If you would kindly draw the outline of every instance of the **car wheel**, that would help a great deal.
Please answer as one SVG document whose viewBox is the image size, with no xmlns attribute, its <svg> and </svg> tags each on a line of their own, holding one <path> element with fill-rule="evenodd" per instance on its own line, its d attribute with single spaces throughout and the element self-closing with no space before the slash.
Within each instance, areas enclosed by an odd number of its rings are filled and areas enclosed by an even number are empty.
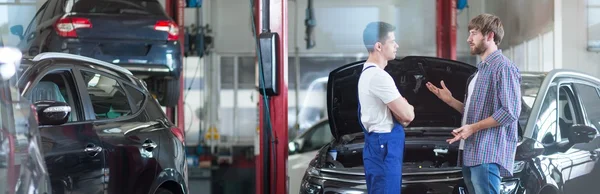
<svg viewBox="0 0 600 194">
<path fill-rule="evenodd" d="M 163 188 L 159 188 L 155 193 L 156 194 L 175 194 L 169 190 Z"/>
<path fill-rule="evenodd" d="M 180 83 L 178 79 L 170 79 L 166 80 L 160 80 L 163 82 L 158 84 L 162 87 L 158 90 L 160 91 L 157 97 L 159 102 L 162 106 L 172 107 L 176 107 L 179 99 L 180 91 Z"/>
</svg>

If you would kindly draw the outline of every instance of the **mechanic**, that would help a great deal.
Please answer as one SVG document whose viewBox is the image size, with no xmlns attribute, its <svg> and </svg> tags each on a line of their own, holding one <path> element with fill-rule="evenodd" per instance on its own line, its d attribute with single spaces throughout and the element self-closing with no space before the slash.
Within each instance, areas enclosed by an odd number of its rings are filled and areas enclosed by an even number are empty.
<svg viewBox="0 0 600 194">
<path fill-rule="evenodd" d="M 358 83 L 358 118 L 365 135 L 365 142 L 363 150 L 363 159 L 368 193 L 401 193 L 401 188 L 402 163 L 404 151 L 404 129 L 414 118 L 414 107 L 403 98 L 398 90 L 392 77 L 384 70 L 389 60 L 395 59 L 398 45 L 395 41 L 394 26 L 384 22 L 372 22 L 367 25 L 363 33 L 363 40 L 369 55 L 367 60 L 364 64 Z"/>
<path fill-rule="evenodd" d="M 463 175 L 469 193 L 499 193 L 501 177 L 512 176 L 513 166 L 517 146 L 518 120 L 521 109 L 521 96 L 520 83 L 521 79 L 518 67 L 504 55 L 498 48 L 504 34 L 502 22 L 497 16 L 486 14 L 481 14 L 470 21 L 468 28 L 470 34 L 467 40 L 470 46 L 471 55 L 478 55 L 482 61 L 477 65 L 478 69 L 468 85 L 464 104 L 454 98 L 442 80 L 440 88 L 430 83 L 425 84 L 429 90 L 447 104 L 463 114 L 463 126 L 451 132 L 455 137 L 447 141 L 451 144 L 459 140 L 464 141 L 463 164 Z"/>
</svg>

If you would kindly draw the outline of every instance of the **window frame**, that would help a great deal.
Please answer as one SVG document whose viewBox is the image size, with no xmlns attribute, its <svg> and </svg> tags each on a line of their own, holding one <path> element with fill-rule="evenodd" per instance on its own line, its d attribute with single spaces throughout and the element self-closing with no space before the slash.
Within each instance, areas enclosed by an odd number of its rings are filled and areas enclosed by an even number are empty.
<svg viewBox="0 0 600 194">
<path fill-rule="evenodd" d="M 591 12 L 592 10 L 599 11 L 600 11 L 600 4 L 593 4 L 595 5 L 590 4 L 589 0 L 586 3 L 586 20 L 587 18 L 586 27 L 586 43 L 587 51 L 590 52 L 599 52 L 600 50 L 600 46 L 596 45 L 596 46 L 591 45 L 592 41 L 596 41 L 600 42 L 600 39 L 596 40 L 594 40 L 590 37 L 591 31 L 590 24 Z M 600 24 L 596 24 L 599 25 L 600 25 Z"/>
<path fill-rule="evenodd" d="M 574 111 L 572 120 L 574 125 L 580 124 L 584 122 L 582 109 L 581 103 L 573 87 L 574 80 L 570 78 L 564 78 L 559 81 L 557 95 L 557 102 L 561 102 L 560 93 L 562 87 L 567 87 L 567 99 L 568 103 L 572 103 L 570 108 Z M 565 144 L 569 143 L 568 135 L 563 134 L 560 128 L 560 123 L 557 127 L 557 131 L 560 138 L 556 138 L 556 142 L 559 144 Z M 557 104 L 557 121 L 559 121 L 561 113 L 564 108 Z"/>
<path fill-rule="evenodd" d="M 74 86 L 73 87 L 77 90 L 81 90 L 80 85 L 81 79 L 80 74 L 76 72 L 76 68 L 72 65 L 61 63 L 57 63 L 50 68 L 46 68 L 39 72 L 31 82 L 32 84 L 24 90 L 24 91 L 21 95 L 25 97 L 29 95 L 34 87 L 36 85 L 40 82 L 42 78 L 43 78 L 50 73 L 58 71 L 69 71 L 73 77 L 73 82 Z M 87 113 L 85 102 L 82 96 L 76 91 L 72 91 L 72 99 L 71 99 L 74 103 L 75 107 L 71 107 L 72 110 L 76 109 L 78 114 L 76 115 L 78 120 L 76 121 L 67 122 L 61 125 L 56 126 L 64 126 L 77 125 L 87 123 L 89 123 L 88 118 L 88 111 Z M 44 125 L 39 127 L 45 127 Z M 79 101 L 76 100 L 77 97 Z M 30 103 L 35 103 L 34 101 Z"/>
</svg>

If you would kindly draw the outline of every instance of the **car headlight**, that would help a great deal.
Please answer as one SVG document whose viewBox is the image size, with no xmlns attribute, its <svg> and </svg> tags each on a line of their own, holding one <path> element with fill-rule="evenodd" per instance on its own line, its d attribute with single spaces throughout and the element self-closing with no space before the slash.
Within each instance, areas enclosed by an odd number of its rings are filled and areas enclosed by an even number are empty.
<svg viewBox="0 0 600 194">
<path fill-rule="evenodd" d="M 317 177 L 317 178 L 321 176 L 320 173 L 320 172 L 317 168 L 310 166 L 312 167 L 307 168 L 306 172 L 309 176 L 313 177 Z"/>
<path fill-rule="evenodd" d="M 317 194 L 321 193 L 322 189 L 323 188 L 319 185 L 313 184 L 305 180 L 306 181 L 303 181 L 301 185 L 300 192 L 302 194 Z"/>
<path fill-rule="evenodd" d="M 513 166 L 513 174 L 520 173 L 524 168 L 526 164 L 524 161 L 515 161 L 514 165 Z"/>
<path fill-rule="evenodd" d="M 502 182 L 501 184 L 500 191 L 501 194 L 511 194 L 515 193 L 516 190 L 518 185 L 518 181 L 516 180 L 513 180 L 511 181 Z"/>
</svg>

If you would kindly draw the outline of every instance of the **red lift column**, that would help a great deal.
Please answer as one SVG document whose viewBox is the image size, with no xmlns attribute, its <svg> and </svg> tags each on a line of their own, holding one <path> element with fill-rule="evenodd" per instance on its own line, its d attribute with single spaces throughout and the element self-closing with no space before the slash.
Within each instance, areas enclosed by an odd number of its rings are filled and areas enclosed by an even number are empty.
<svg viewBox="0 0 600 194">
<path fill-rule="evenodd" d="M 176 22 L 179 27 L 179 37 L 180 45 L 182 52 L 181 56 L 183 61 L 184 54 L 183 56 L 185 38 L 184 25 L 184 10 L 185 4 L 184 0 L 165 0 L 165 9 L 168 15 Z M 184 109 L 183 102 L 185 83 L 184 78 L 184 74 L 183 69 L 179 79 L 180 83 L 180 89 L 179 87 L 180 94 L 177 105 L 177 107 L 166 107 L 166 113 L 171 122 L 177 125 L 178 128 L 185 137 L 184 120 Z M 181 68 L 185 68 L 182 64 Z"/>
<path fill-rule="evenodd" d="M 436 0 L 436 32 L 437 52 L 437 56 L 441 58 L 456 60 L 456 0 Z"/>
<path fill-rule="evenodd" d="M 278 76 L 279 95 L 270 97 L 269 100 L 270 115 L 273 132 L 277 142 L 276 146 L 276 161 L 274 164 L 271 158 L 269 163 L 270 169 L 270 185 L 268 189 L 270 193 L 283 194 L 288 193 L 287 182 L 288 131 L 288 93 L 287 78 L 288 66 L 287 62 L 288 54 L 287 36 L 288 32 L 287 19 L 287 0 L 269 0 L 270 14 L 270 28 L 271 32 L 278 33 L 279 37 L 278 44 L 280 48 L 277 55 L 278 72 Z M 256 158 L 255 162 L 256 166 L 256 194 L 263 194 L 265 190 L 263 179 L 265 166 L 263 166 L 263 142 L 265 133 L 263 125 L 265 126 L 263 113 L 264 108 L 262 95 L 259 102 L 260 122 L 260 139 L 260 153 Z M 260 34 L 262 27 L 262 0 L 254 0 L 254 14 L 256 21 L 257 33 Z M 274 178 L 272 174 L 274 169 L 276 169 L 276 174 Z"/>
</svg>

